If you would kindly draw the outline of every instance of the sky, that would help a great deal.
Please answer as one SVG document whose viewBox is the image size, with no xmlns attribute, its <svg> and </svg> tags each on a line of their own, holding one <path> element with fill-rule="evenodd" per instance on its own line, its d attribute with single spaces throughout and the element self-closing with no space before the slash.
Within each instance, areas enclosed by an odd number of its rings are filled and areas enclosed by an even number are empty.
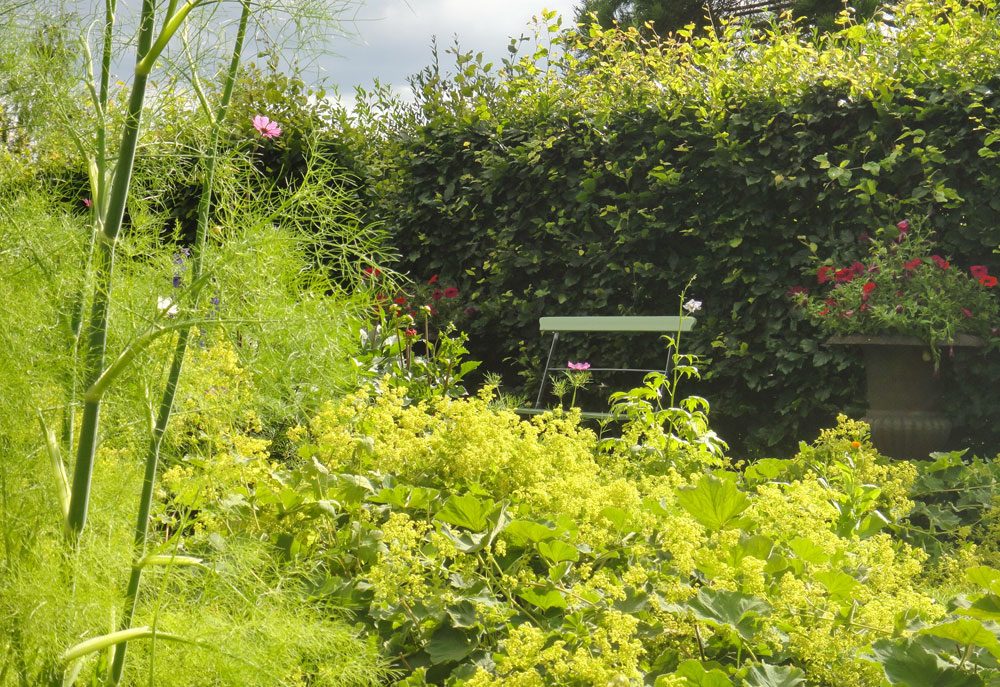
<svg viewBox="0 0 1000 687">
<path fill-rule="evenodd" d="M 370 86 L 375 78 L 402 91 L 406 88 L 406 78 L 431 63 L 431 38 L 437 36 L 442 66 L 447 68 L 451 64 L 442 50 L 451 45 L 456 34 L 463 51 L 484 52 L 484 59 L 498 64 L 506 56 L 510 37 L 530 33 L 530 20 L 544 9 L 554 10 L 563 16 L 564 25 L 572 24 L 574 16 L 574 0 L 368 0 L 358 11 L 353 27 L 358 36 L 338 39 L 332 49 L 340 55 L 322 57 L 310 71 L 337 86 L 342 96 L 349 100 L 355 85 Z"/>
<path fill-rule="evenodd" d="M 348 8 L 341 16 L 341 31 L 328 33 L 320 55 L 296 52 L 294 47 L 300 36 L 295 25 L 272 16 L 263 27 L 252 29 L 250 37 L 286 47 L 282 67 L 294 60 L 302 70 L 303 78 L 314 85 L 335 86 L 347 105 L 352 104 L 355 85 L 370 87 L 376 78 L 405 97 L 409 91 L 406 78 L 432 63 L 431 40 L 437 38 L 442 69 L 449 72 L 453 59 L 443 51 L 453 45 L 456 36 L 463 51 L 482 52 L 485 61 L 497 64 L 509 54 L 507 49 L 511 38 L 532 33 L 531 20 L 547 9 L 562 15 L 564 27 L 573 24 L 577 0 L 292 0 L 291 4 L 303 3 Z M 207 31 L 209 51 L 229 45 L 235 26 L 239 3 L 230 2 L 218 4 L 206 3 L 205 7 L 214 9 L 189 18 L 189 23 L 199 23 Z M 93 38 L 103 14 L 103 0 L 36 0 L 74 11 Z M 121 33 L 124 38 L 133 39 L 140 4 L 139 0 L 119 0 L 119 27 L 129 27 Z M 113 69 L 120 76 L 131 76 L 133 48 L 130 43 L 115 61 Z M 260 5 L 281 5 L 285 0 L 260 0 Z M 252 49 L 247 51 L 245 59 L 254 57 Z"/>
</svg>

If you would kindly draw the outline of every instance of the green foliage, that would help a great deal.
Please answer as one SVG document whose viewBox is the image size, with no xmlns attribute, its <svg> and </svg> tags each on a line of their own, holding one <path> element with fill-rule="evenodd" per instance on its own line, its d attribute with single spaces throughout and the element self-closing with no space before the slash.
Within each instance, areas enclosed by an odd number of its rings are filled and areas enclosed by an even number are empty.
<svg viewBox="0 0 1000 687">
<path fill-rule="evenodd" d="M 112 632 L 121 616 L 122 593 L 131 565 L 133 508 L 141 479 L 136 458 L 148 444 L 151 397 L 162 385 L 167 341 L 146 348 L 108 396 L 94 485 L 93 535 L 85 536 L 75 554 L 65 550 L 56 477 L 45 454 L 36 412 L 59 440 L 75 416 L 61 412 L 73 366 L 67 352 L 73 314 L 71 295 L 77 292 L 86 230 L 77 209 L 69 210 L 26 185 L 4 186 L 0 238 L 3 273 L 0 294 L 10 306 L 0 316 L 3 344 L 0 367 L 0 684 L 45 684 L 63 674 L 56 658 L 75 644 Z M 348 325 L 331 332 L 329 322 L 349 323 L 355 308 L 323 275 L 314 275 L 315 236 L 299 234 L 288 220 L 261 222 L 269 208 L 233 204 L 218 232 L 229 239 L 209 260 L 210 290 L 199 309 L 191 298 L 190 268 L 183 253 L 156 245 L 163 219 L 138 201 L 133 204 L 133 228 L 119 243 L 115 312 L 119 324 L 109 342 L 118 351 L 153 321 L 167 319 L 156 299 L 169 296 L 181 317 L 207 321 L 192 337 L 192 353 L 177 401 L 177 433 L 167 441 L 166 461 L 177 473 L 187 465 L 210 466 L 220 475 L 245 477 L 248 495 L 255 477 L 268 474 L 270 438 L 281 426 L 263 426 L 260 415 L 274 422 L 303 413 L 317 396 L 329 397 L 333 383 L 348 384 L 354 375 L 347 354 L 355 346 Z M 203 563 L 193 567 L 158 565 L 146 567 L 147 589 L 141 596 L 135 622 L 184 638 L 185 644 L 144 638 L 132 642 L 126 682 L 170 685 L 376 684 L 383 675 L 375 648 L 359 640 L 333 607 L 310 608 L 293 572 L 276 563 L 272 549 L 229 530 L 209 544 L 204 539 L 181 542 L 176 533 L 209 529 L 191 510 L 220 497 L 205 481 L 184 483 L 188 491 L 160 492 L 173 507 L 157 506 L 151 534 L 152 555 L 195 554 Z M 107 671 L 106 651 L 83 662 L 78 682 L 95 681 Z M 253 252 L 255 280 L 249 280 L 239 260 Z M 283 353 L 283 368 L 265 368 L 261 360 Z M 290 358 L 293 350 L 309 351 L 313 360 L 297 362 Z M 302 197 L 292 189 L 273 200 L 277 204 Z M 306 380 L 325 389 L 297 389 Z M 250 471 L 250 461 L 262 461 L 265 469 Z M 17 177 L 22 172 L 11 166 L 3 174 Z"/>
<path fill-rule="evenodd" d="M 415 404 L 403 390 L 362 391 L 329 406 L 308 424 L 288 432 L 298 455 L 283 466 L 252 460 L 242 474 L 194 464 L 170 484 L 201 484 L 200 493 L 216 495 L 196 504 L 203 542 L 231 528 L 248 528 L 275 543 L 300 570 L 315 603 L 352 607 L 406 678 L 399 684 L 580 685 L 637 681 L 679 687 L 695 684 L 781 686 L 803 684 L 874 687 L 882 682 L 878 668 L 856 657 L 871 641 L 891 632 L 897 616 L 936 622 L 946 611 L 919 588 L 924 553 L 877 529 L 845 524 L 848 517 L 860 522 L 877 510 L 894 523 L 905 517 L 914 470 L 906 464 L 888 464 L 870 448 L 863 425 L 845 420 L 793 460 L 742 473 L 729 469 L 703 475 L 720 457 L 700 451 L 698 441 L 676 441 L 671 457 L 647 462 L 629 442 L 603 442 L 561 410 L 525 421 L 490 404 L 490 390 L 475 398 L 435 398 Z M 870 479 L 885 486 L 876 493 L 854 493 Z"/>
<path fill-rule="evenodd" d="M 722 22 L 748 20 L 759 23 L 773 17 L 776 12 L 788 12 L 804 25 L 813 26 L 825 31 L 835 30 L 838 17 L 846 8 L 841 0 L 780 0 L 746 3 L 739 0 L 583 0 L 576 9 L 577 20 L 586 30 L 592 21 L 591 14 L 596 18 L 596 24 L 606 29 L 616 25 L 640 29 L 650 26 L 654 32 L 663 37 L 695 28 L 709 27 L 717 29 Z M 869 21 L 883 3 L 873 0 L 859 0 L 851 4 L 852 13 L 859 21 Z"/>
<path fill-rule="evenodd" d="M 861 402 L 861 366 L 848 353 L 829 349 L 816 326 L 799 318 L 784 294 L 792 287 L 814 283 L 812 244 L 826 246 L 842 265 L 865 251 L 858 238 L 873 226 L 891 226 L 902 216 L 927 217 L 942 254 L 999 272 L 992 190 L 998 182 L 995 161 L 1000 53 L 996 4 L 915 0 L 894 8 L 894 31 L 859 22 L 818 38 L 781 26 L 755 33 L 730 30 L 679 41 L 644 41 L 637 33 L 595 30 L 583 39 L 548 25 L 499 71 L 486 69 L 473 55 L 456 51 L 456 76 L 450 80 L 433 68 L 416 79 L 417 104 L 391 128 L 384 121 L 357 125 L 370 136 L 362 148 L 376 215 L 392 230 L 406 272 L 464 275 L 458 285 L 481 311 L 468 325 L 470 354 L 491 371 L 537 371 L 544 348 L 537 336 L 537 317 L 552 313 L 659 314 L 694 274 L 704 309 L 689 343 L 713 361 L 701 394 L 712 399 L 717 431 L 741 453 L 790 450 L 796 437 L 813 435 L 842 408 Z M 985 420 L 996 402 L 989 383 L 951 389 L 959 443 L 995 444 L 995 424 Z M 593 343 L 576 356 L 593 362 L 635 359 L 620 346 Z M 962 361 L 973 377 L 995 381 L 1000 375 L 996 362 Z"/>
<path fill-rule="evenodd" d="M 882 640 L 874 644 L 869 659 L 880 664 L 889 683 L 893 685 L 955 685 L 960 687 L 992 684 L 1000 675 L 997 660 L 1000 656 L 1000 632 L 996 623 L 1000 618 L 999 571 L 985 566 L 976 566 L 966 570 L 967 579 L 976 589 L 976 593 L 955 599 L 953 613 L 939 623 L 920 627 L 912 636 L 891 640 Z"/>
<path fill-rule="evenodd" d="M 450 314 L 457 314 L 460 308 L 459 293 L 455 287 L 439 288 L 438 275 L 433 275 L 426 285 L 412 285 L 405 290 L 399 288 L 390 303 L 385 291 L 393 285 L 383 278 L 381 269 L 369 267 L 365 271 L 376 292 L 372 321 L 360 330 L 361 347 L 354 361 L 363 375 L 372 380 L 375 390 L 380 392 L 385 387 L 403 390 L 411 400 L 422 400 L 436 395 L 459 397 L 468 393 L 462 380 L 480 365 L 478 361 L 465 360 L 467 335 L 458 331 Z"/>
</svg>

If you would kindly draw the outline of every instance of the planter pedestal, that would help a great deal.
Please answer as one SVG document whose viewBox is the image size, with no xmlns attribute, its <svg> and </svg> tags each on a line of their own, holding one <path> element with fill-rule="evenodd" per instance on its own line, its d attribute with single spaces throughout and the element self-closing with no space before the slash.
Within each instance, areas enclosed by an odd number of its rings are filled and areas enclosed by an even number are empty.
<svg viewBox="0 0 1000 687">
<path fill-rule="evenodd" d="M 924 459 L 932 452 L 945 449 L 953 423 L 939 407 L 940 390 L 930 349 L 926 343 L 914 337 L 849 335 L 832 337 L 828 343 L 842 345 L 856 345 L 862 348 L 866 373 L 868 410 L 863 419 L 871 426 L 873 444 L 884 455 L 901 459 Z M 959 335 L 954 343 L 941 346 L 942 353 L 952 346 L 982 346 L 982 340 L 968 335 Z"/>
</svg>

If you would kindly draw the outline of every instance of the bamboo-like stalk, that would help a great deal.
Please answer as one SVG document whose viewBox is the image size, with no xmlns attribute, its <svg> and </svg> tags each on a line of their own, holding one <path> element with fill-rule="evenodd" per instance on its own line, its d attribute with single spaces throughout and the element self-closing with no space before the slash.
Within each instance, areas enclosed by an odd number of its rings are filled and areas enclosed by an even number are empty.
<svg viewBox="0 0 1000 687">
<path fill-rule="evenodd" d="M 94 271 L 95 275 L 93 298 L 87 332 L 85 355 L 86 385 L 92 384 L 102 373 L 106 348 L 115 248 L 123 218 L 134 162 L 149 71 L 140 74 L 138 66 L 149 53 L 153 38 L 155 5 L 153 0 L 143 0 L 137 51 L 137 67 L 127 108 L 121 145 L 106 210 L 101 212 L 103 227 L 97 235 Z M 86 523 L 94 461 L 97 449 L 101 399 L 97 398 L 85 402 L 78 444 L 67 525 L 72 539 L 78 540 Z"/>
<path fill-rule="evenodd" d="M 190 325 L 181 330 L 176 343 L 167 380 L 161 399 L 146 458 L 143 484 L 134 532 L 133 563 L 126 591 L 125 606 L 120 628 L 124 631 L 132 624 L 146 556 L 148 525 L 162 442 L 169 422 L 190 335 Z M 219 137 L 227 113 L 240 63 L 250 14 L 250 6 L 248 0 L 243 0 L 236 38 L 219 105 L 212 120 L 209 147 L 209 156 L 206 162 L 201 195 L 199 199 L 196 239 L 192 257 L 192 278 L 196 283 L 202 276 L 205 249 L 211 207 Z M 124 641 L 115 647 L 111 676 L 112 684 L 117 685 L 121 681 L 128 644 Z"/>
</svg>

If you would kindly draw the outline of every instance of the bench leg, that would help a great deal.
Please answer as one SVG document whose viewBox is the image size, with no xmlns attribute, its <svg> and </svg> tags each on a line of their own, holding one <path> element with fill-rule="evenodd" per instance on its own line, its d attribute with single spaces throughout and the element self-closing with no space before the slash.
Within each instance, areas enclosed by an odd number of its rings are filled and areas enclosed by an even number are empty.
<svg viewBox="0 0 1000 687">
<path fill-rule="evenodd" d="M 537 397 L 534 408 L 541 408 L 543 395 L 549 372 L 551 368 L 551 363 L 554 352 L 559 336 L 558 332 L 554 332 L 553 337 L 543 371 L 542 377 L 539 388 Z"/>
</svg>

